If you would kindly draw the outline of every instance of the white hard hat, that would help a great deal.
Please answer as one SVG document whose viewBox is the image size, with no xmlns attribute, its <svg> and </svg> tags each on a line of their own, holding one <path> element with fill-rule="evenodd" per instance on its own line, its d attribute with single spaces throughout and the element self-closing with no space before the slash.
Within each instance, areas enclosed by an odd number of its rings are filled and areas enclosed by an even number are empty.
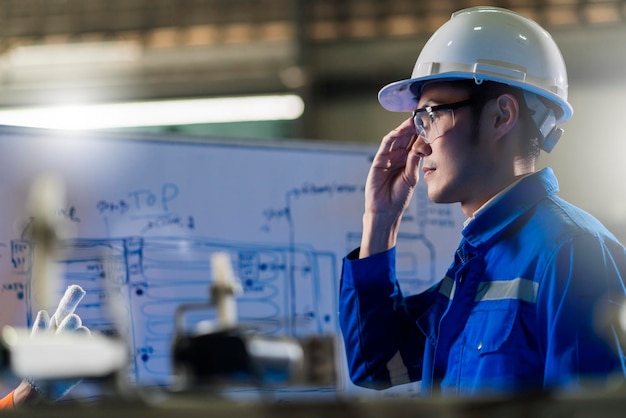
<svg viewBox="0 0 626 418">
<path fill-rule="evenodd" d="M 517 87 L 524 91 L 528 106 L 535 112 L 533 118 L 542 135 L 542 148 L 550 152 L 562 132 L 557 126 L 570 118 L 573 110 L 567 99 L 568 82 L 566 68 L 561 52 L 550 34 L 535 22 L 512 11 L 496 7 L 481 6 L 461 10 L 453 14 L 451 18 L 434 33 L 424 46 L 416 62 L 410 79 L 394 82 L 382 88 L 378 96 L 383 108 L 392 111 L 411 111 L 417 107 L 421 87 L 425 82 L 439 80 L 473 79 L 478 83 L 485 81 L 493 81 Z M 546 107 L 542 99 L 546 99 L 554 105 Z"/>
</svg>

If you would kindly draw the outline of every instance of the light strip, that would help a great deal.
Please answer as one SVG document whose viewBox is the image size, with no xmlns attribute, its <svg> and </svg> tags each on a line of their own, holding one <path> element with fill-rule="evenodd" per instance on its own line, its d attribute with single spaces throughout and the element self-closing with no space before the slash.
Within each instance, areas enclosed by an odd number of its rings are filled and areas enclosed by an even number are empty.
<svg viewBox="0 0 626 418">
<path fill-rule="evenodd" d="M 142 53 L 141 46 L 138 42 L 130 41 L 108 41 L 106 42 L 86 42 L 32 45 L 18 46 L 7 53 L 8 64 L 12 67 L 18 69 L 32 67 L 43 67 L 75 65 L 104 65 L 139 62 Z"/>
<path fill-rule="evenodd" d="M 304 103 L 298 95 L 270 95 L 264 96 L 175 100 L 61 106 L 4 109 L 0 109 L 0 125 L 4 125 L 71 130 L 82 130 L 149 126 L 164 126 L 209 123 L 278 120 L 294 120 L 301 116 L 304 110 Z"/>
</svg>

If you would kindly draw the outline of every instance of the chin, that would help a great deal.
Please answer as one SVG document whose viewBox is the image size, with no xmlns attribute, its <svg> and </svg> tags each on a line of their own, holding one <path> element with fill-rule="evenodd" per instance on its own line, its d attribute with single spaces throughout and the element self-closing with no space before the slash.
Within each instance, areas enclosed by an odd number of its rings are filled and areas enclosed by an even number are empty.
<svg viewBox="0 0 626 418">
<path fill-rule="evenodd" d="M 455 200 L 441 191 L 432 191 L 429 187 L 428 192 L 428 196 L 430 200 L 434 203 L 443 204 L 454 203 L 458 201 L 459 200 Z"/>
</svg>

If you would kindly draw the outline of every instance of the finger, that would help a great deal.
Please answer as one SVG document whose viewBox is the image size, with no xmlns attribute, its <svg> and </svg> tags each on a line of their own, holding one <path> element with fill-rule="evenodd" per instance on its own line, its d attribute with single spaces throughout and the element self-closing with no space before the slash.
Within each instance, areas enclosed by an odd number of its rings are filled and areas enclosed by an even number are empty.
<svg viewBox="0 0 626 418">
<path fill-rule="evenodd" d="M 71 332 L 75 331 L 82 326 L 82 321 L 78 315 L 73 313 L 67 316 L 66 316 L 64 320 L 60 323 L 57 329 L 56 333 Z"/>
<path fill-rule="evenodd" d="M 384 137 L 378 150 L 372 162 L 372 169 L 395 170 L 400 170 L 407 164 L 407 156 L 409 152 L 408 145 L 415 130 L 410 119 L 407 119 L 405 122 L 390 132 Z"/>
<path fill-rule="evenodd" d="M 396 128 L 388 133 L 383 139 L 380 150 L 385 153 L 389 153 L 395 150 L 400 149 L 404 150 L 408 149 L 408 145 L 416 131 L 411 117 L 404 121 Z"/>
<path fill-rule="evenodd" d="M 91 335 L 91 331 L 87 327 L 83 326 L 79 326 L 75 331 L 75 333 L 81 335 L 85 335 L 89 336 Z"/>
<path fill-rule="evenodd" d="M 49 328 L 50 320 L 49 313 L 45 310 L 40 310 L 37 314 L 31 330 L 31 336 L 32 336 L 45 331 Z"/>
<path fill-rule="evenodd" d="M 412 186 L 416 186 L 419 180 L 420 165 L 421 159 L 419 152 L 411 150 L 407 158 L 405 170 L 406 179 L 408 184 Z"/>
<path fill-rule="evenodd" d="M 79 285 L 70 285 L 67 289 L 51 319 L 51 325 L 58 327 L 64 320 L 67 316 L 72 314 L 86 293 Z"/>
<path fill-rule="evenodd" d="M 86 327 L 82 324 L 82 320 L 78 315 L 74 314 L 69 314 L 60 325 L 56 332 L 57 334 L 67 332 L 72 332 L 76 334 L 83 335 L 91 335 L 91 331 Z"/>
</svg>

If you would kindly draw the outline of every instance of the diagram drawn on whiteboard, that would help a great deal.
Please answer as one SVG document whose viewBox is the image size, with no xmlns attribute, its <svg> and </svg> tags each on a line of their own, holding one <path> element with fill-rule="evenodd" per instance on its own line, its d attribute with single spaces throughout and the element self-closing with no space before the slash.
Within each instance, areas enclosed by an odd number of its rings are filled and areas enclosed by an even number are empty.
<svg viewBox="0 0 626 418">
<path fill-rule="evenodd" d="M 308 245 L 289 243 L 273 245 L 238 242 L 226 242 L 208 238 L 130 236 L 116 239 L 72 239 L 61 242 L 58 259 L 65 283 L 79 284 L 87 293 L 78 310 L 84 323 L 94 331 L 124 337 L 134 352 L 131 376 L 136 382 L 144 384 L 168 384 L 171 376 L 170 352 L 174 333 L 174 320 L 177 307 L 184 303 L 208 302 L 209 296 L 211 254 L 227 252 L 244 291 L 237 299 L 239 321 L 263 335 L 300 336 L 337 333 L 338 259 L 332 252 L 318 250 Z M 401 233 L 398 246 L 398 276 L 405 292 L 419 291 L 436 280 L 435 247 L 425 233 L 427 224 L 424 220 L 434 218 L 423 213 L 415 218 L 423 220 L 416 233 Z M 31 289 L 30 265 L 32 246 L 27 240 L 19 239 L 11 241 L 11 256 L 15 274 L 25 275 L 25 291 L 29 326 L 36 314 L 34 307 L 39 306 Z M 360 232 L 347 232 L 346 248 L 356 247 L 360 238 Z M 215 319 L 209 309 L 189 319 L 191 323 Z M 444 213 L 437 222 L 451 222 L 453 213 Z M 418 205 L 417 212 L 429 211 L 429 204 Z"/>
<path fill-rule="evenodd" d="M 238 321 L 260 334 L 302 337 L 317 334 L 336 334 L 341 349 L 337 312 L 342 258 L 360 244 L 365 180 L 373 151 L 364 147 L 332 148 L 233 146 L 220 142 L 184 143 L 119 140 L 105 136 L 45 151 L 53 146 L 47 134 L 21 130 L 0 136 L 0 150 L 13 157 L 0 166 L 0 176 L 13 179 L 14 184 L 0 185 L 0 197 L 6 216 L 0 220 L 0 270 L 3 276 L 0 300 L 5 308 L 1 314 L 4 323 L 31 325 L 41 301 L 36 300 L 31 274 L 34 245 L 28 236 L 28 213 L 23 209 L 29 186 L 42 172 L 55 171 L 67 181 L 67 206 L 54 210 L 60 219 L 75 226 L 76 234 L 61 239 L 55 253 L 63 285 L 78 284 L 88 292 L 76 311 L 90 330 L 124 338 L 132 352 L 129 379 L 140 385 L 169 385 L 172 377 L 170 354 L 174 337 L 176 309 L 184 303 L 210 302 L 211 256 L 218 252 L 228 254 L 243 290 L 236 299 Z M 422 181 L 403 219 L 397 247 L 397 275 L 405 294 L 419 292 L 443 277 L 459 238 L 463 214 L 454 206 L 436 205 L 429 201 Z M 188 313 L 184 322 L 190 332 L 215 318 L 216 313 L 209 309 Z M 76 146 L 86 151 L 77 159 Z M 57 301 L 65 288 L 60 286 Z"/>
</svg>

